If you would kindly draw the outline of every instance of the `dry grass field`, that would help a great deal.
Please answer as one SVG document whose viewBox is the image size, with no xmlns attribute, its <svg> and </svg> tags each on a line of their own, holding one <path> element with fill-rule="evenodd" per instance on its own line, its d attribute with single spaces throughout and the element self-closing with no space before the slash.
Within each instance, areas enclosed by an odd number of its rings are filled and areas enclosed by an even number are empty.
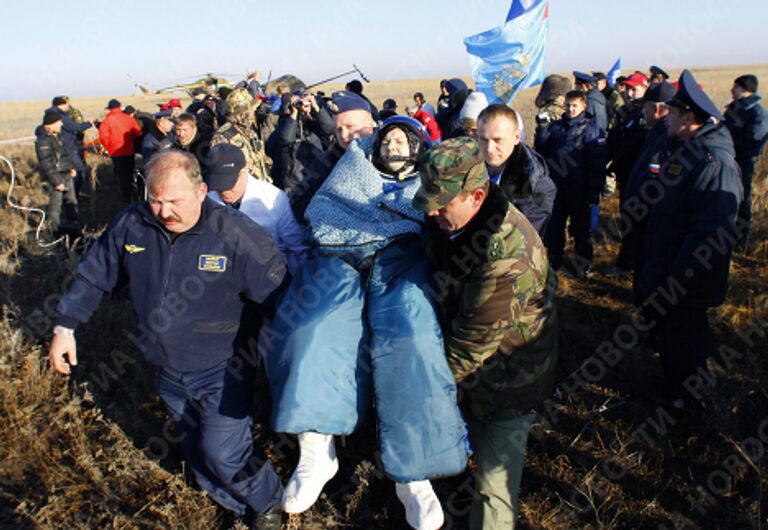
<svg viewBox="0 0 768 530">
<path fill-rule="evenodd" d="M 551 399 L 531 431 L 521 493 L 521 529 L 768 529 L 768 158 L 764 153 L 755 176 L 754 232 L 747 250 L 734 255 L 729 299 L 711 314 L 717 355 L 709 364 L 714 378 L 704 401 L 706 411 L 697 413 L 661 406 L 654 396 L 659 383 L 659 362 L 652 352 L 631 346 L 632 311 L 629 279 L 604 275 L 619 248 L 609 230 L 618 205 L 614 196 L 603 203 L 602 224 L 609 234 L 596 249 L 596 276 L 583 285 L 563 278 L 559 287 L 562 396 Z M 62 248 L 42 249 L 32 241 L 36 214 L 23 214 L 3 203 L 0 213 L 0 529 L 159 529 L 240 529 L 195 487 L 176 445 L 166 442 L 169 424 L 151 387 L 151 370 L 136 354 L 127 336 L 132 318 L 129 302 L 119 293 L 105 300 L 91 322 L 78 332 L 80 364 L 70 379 L 51 372 L 46 357 L 53 307 L 71 280 L 80 254 Z M 384 477 L 376 456 L 375 427 L 370 425 L 339 443 L 341 468 L 311 511 L 288 520 L 283 529 L 404 529 L 404 512 L 394 494 L 393 484 Z M 84 189 L 81 210 L 89 235 L 96 235 L 120 208 L 108 160 L 95 155 L 87 160 L 94 176 Z M 0 155 L 13 161 L 18 181 L 13 200 L 25 205 L 44 206 L 46 201 L 31 145 L 0 145 Z M 446 529 L 465 529 L 473 485 L 468 474 L 434 482 L 446 512 Z M 0 103 L 0 139 L 30 136 L 49 102 Z M 729 101 L 732 78 L 750 71 L 768 83 L 768 66 L 695 69 L 694 73 L 720 107 Z M 417 89 L 435 102 L 439 79 L 372 83 L 364 91 L 376 103 L 393 96 L 403 109 Z M 272 433 L 266 423 L 259 423 L 253 435 L 267 450 L 283 480 L 287 480 L 298 457 L 293 438 Z M 73 101 L 87 119 L 101 116 L 109 96 Z M 535 89 L 528 89 L 514 104 L 532 131 Z M 122 102 L 148 111 L 170 96 L 119 96 Z M 5 199 L 11 174 L 0 161 L 0 194 Z M 606 356 L 606 345 L 615 346 L 614 354 Z M 342 85 L 321 86 L 327 93 Z"/>
</svg>

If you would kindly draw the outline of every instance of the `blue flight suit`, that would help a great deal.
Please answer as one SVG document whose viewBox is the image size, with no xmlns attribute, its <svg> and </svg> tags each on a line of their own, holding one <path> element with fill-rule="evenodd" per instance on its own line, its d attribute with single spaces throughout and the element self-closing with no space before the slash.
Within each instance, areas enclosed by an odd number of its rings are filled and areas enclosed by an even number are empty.
<svg viewBox="0 0 768 530">
<path fill-rule="evenodd" d="M 146 201 L 135 204 L 119 214 L 80 261 L 73 286 L 59 301 L 57 324 L 74 329 L 81 322 L 86 322 L 97 308 L 103 295 L 126 283 L 137 319 L 137 328 L 131 337 L 149 363 L 157 366 L 157 390 L 177 428 L 186 457 L 201 487 L 218 503 L 240 516 L 268 511 L 281 499 L 282 485 L 264 452 L 253 445 L 250 410 L 252 378 L 257 354 L 244 348 L 247 331 L 241 324 L 247 314 L 246 300 L 263 304 L 281 284 L 286 273 L 284 260 L 266 231 L 238 211 L 205 198 L 199 222 L 185 233 L 169 234 L 153 216 Z"/>
</svg>

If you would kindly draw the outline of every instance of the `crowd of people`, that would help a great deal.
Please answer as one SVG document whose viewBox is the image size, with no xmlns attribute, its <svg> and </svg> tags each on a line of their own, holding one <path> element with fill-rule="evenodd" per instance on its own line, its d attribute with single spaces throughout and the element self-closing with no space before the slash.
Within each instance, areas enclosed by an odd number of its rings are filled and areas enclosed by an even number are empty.
<svg viewBox="0 0 768 530">
<path fill-rule="evenodd" d="M 458 79 L 444 80 L 435 107 L 418 91 L 402 116 L 394 98 L 376 109 L 356 80 L 331 96 L 287 89 L 269 95 L 252 75 L 230 90 L 196 89 L 186 110 L 175 97 L 149 115 L 110 100 L 98 131 L 127 205 L 81 259 L 73 285 L 60 301 L 49 354 L 53 368 L 65 374 L 77 363 L 75 328 L 88 321 L 105 293 L 127 288 L 138 320 L 136 345 L 157 371 L 157 390 L 181 436 L 181 446 L 199 485 L 219 504 L 255 528 L 279 528 L 282 514 L 308 511 L 339 468 L 333 437 L 352 434 L 367 415 L 375 415 L 381 461 L 413 529 L 438 529 L 445 517 L 431 480 L 464 472 L 471 453 L 475 486 L 469 525 L 473 529 L 514 528 L 528 432 L 537 406 L 552 392 L 557 372 L 557 274 L 587 282 L 593 273 L 593 232 L 608 174 L 616 177 L 620 202 L 621 248 L 610 274 L 632 274 L 634 301 L 649 330 L 646 343 L 660 353 L 663 371 L 660 399 L 696 410 L 698 401 L 686 383 L 704 365 L 711 346 L 706 309 L 724 302 L 732 250 L 747 243 L 750 219 L 750 192 L 755 163 L 768 139 L 768 122 L 753 74 L 734 79 L 733 100 L 722 114 L 687 69 L 674 84 L 660 67 L 609 82 L 601 72 L 547 77 L 539 90 L 533 146 L 525 143 L 521 115 L 508 105 L 491 102 Z M 50 186 L 49 222 L 55 232 L 77 226 L 77 192 L 86 170 L 77 137 L 94 124 L 73 118 L 68 98 L 58 96 L 36 132 L 40 171 Z M 258 370 L 265 369 L 272 400 L 271 428 L 298 436 L 299 463 L 285 487 L 252 435 L 252 394 L 263 400 L 266 388 L 253 388 Z M 573 255 L 566 255 L 566 234 L 574 238 Z"/>
</svg>

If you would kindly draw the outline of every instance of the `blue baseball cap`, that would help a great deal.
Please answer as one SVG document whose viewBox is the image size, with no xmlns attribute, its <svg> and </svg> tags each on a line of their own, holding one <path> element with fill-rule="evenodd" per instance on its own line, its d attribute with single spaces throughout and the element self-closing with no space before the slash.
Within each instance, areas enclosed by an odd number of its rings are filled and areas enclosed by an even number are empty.
<svg viewBox="0 0 768 530">
<path fill-rule="evenodd" d="M 333 93 L 331 100 L 331 109 L 337 114 L 353 110 L 362 110 L 371 112 L 371 107 L 367 101 L 352 91 L 346 90 L 341 90 Z"/>
</svg>

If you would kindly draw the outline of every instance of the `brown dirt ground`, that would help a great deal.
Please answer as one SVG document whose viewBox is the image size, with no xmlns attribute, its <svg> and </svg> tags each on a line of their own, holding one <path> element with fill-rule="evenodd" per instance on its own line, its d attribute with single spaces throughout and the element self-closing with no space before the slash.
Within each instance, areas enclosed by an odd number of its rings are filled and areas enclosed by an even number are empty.
<svg viewBox="0 0 768 530">
<path fill-rule="evenodd" d="M 618 342 L 632 315 L 628 280 L 604 275 L 618 248 L 610 233 L 616 198 L 604 202 L 602 225 L 609 233 L 604 244 L 596 246 L 596 276 L 585 285 L 562 279 L 560 293 L 562 361 L 563 397 L 551 400 L 531 432 L 520 499 L 522 529 L 702 528 L 745 529 L 767 527 L 768 379 L 766 328 L 768 324 L 768 157 L 762 156 L 756 177 L 755 228 L 748 250 L 734 256 L 730 292 L 726 303 L 712 312 L 715 345 L 723 354 L 710 365 L 717 378 L 705 401 L 705 413 L 661 407 L 654 397 L 659 375 L 658 358 L 641 348 L 622 352 L 620 361 L 602 371 L 597 347 L 612 337 Z M 166 426 L 165 414 L 151 390 L 151 369 L 137 358 L 126 335 L 132 317 L 129 304 L 120 294 L 106 299 L 92 321 L 78 333 L 80 367 L 69 381 L 49 371 L 45 351 L 52 308 L 72 277 L 78 256 L 59 247 L 44 252 L 33 243 L 34 214 L 21 215 L 4 204 L 0 211 L 0 378 L 0 528 L 224 529 L 235 524 L 195 487 L 177 447 L 157 444 L 157 436 Z M 376 458 L 375 427 L 371 422 L 358 433 L 339 442 L 341 469 L 311 511 L 286 521 L 285 529 L 359 528 L 404 529 L 404 513 Z M 96 156 L 89 160 L 95 177 L 85 190 L 81 208 L 89 233 L 97 233 L 120 208 L 107 161 Z M 14 162 L 20 183 L 13 197 L 24 204 L 43 206 L 46 201 L 35 167 L 34 153 L 29 145 L 0 150 Z M 466 514 L 471 495 L 471 480 L 467 474 L 434 482 L 447 513 L 446 528 L 466 528 Z M 298 455 L 294 441 L 259 424 L 253 435 L 265 446 L 283 480 L 289 477 Z M 734 76 L 732 70 L 710 72 L 720 95 Z M 1 166 L 0 195 L 8 190 L 8 170 Z M 414 83 L 401 93 L 412 93 Z"/>
</svg>

